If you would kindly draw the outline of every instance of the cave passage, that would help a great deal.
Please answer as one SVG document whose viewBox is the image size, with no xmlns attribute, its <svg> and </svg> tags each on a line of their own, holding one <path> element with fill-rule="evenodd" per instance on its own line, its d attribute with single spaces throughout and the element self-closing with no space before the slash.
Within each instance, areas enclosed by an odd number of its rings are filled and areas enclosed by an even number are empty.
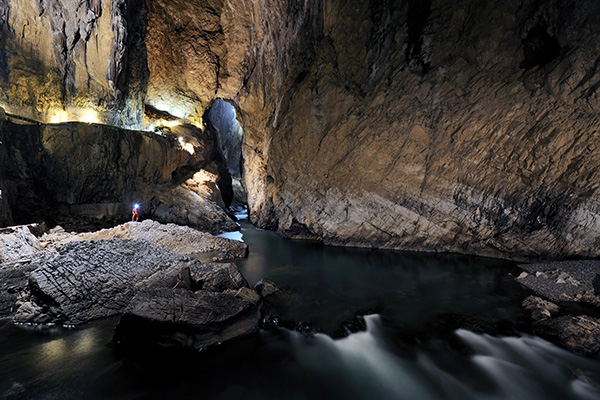
<svg viewBox="0 0 600 400">
<path fill-rule="evenodd" d="M 237 118 L 237 114 L 234 106 L 230 103 L 221 99 L 217 99 L 208 110 L 206 114 L 206 119 L 209 129 L 212 128 L 217 139 L 220 151 L 226 163 L 229 174 L 231 175 L 234 194 L 234 203 L 243 204 L 247 204 L 247 198 L 242 179 L 242 150 L 243 130 Z"/>
</svg>

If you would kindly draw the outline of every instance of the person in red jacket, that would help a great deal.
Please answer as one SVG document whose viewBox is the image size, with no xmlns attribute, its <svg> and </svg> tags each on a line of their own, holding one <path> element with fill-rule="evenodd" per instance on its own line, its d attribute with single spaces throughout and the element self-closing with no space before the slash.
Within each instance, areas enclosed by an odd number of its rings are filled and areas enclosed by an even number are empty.
<svg viewBox="0 0 600 400">
<path fill-rule="evenodd" d="M 132 210 L 132 221 L 136 221 L 137 223 L 139 220 L 139 207 L 140 207 L 138 203 L 135 203 Z"/>
</svg>

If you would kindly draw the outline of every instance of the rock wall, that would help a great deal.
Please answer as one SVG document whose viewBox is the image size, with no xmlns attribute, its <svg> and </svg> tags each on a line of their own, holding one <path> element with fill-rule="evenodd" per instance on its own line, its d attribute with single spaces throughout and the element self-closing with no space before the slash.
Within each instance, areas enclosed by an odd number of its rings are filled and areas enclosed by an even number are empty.
<svg viewBox="0 0 600 400">
<path fill-rule="evenodd" d="M 289 72 L 280 91 L 269 99 L 278 106 L 262 132 L 247 130 L 245 153 L 251 219 L 260 226 L 273 227 L 286 236 L 318 238 L 329 244 L 432 251 L 452 251 L 515 258 L 598 256 L 600 239 L 598 121 L 600 6 L 594 1 L 519 1 L 497 2 L 445 1 L 386 1 L 382 2 L 324 1 L 319 9 L 323 33 L 313 51 L 292 54 L 304 64 L 300 73 Z M 252 152 L 264 154 L 265 164 L 257 163 Z"/>
<path fill-rule="evenodd" d="M 598 200 L 598 114 L 600 7 L 594 0 L 517 0 L 484 2 L 439 0 L 342 1 L 338 0 L 217 0 L 130 1 L 30 2 L 0 0 L 4 50 L 0 65 L 10 99 L 30 97 L 18 75 L 43 70 L 43 80 L 26 79 L 34 89 L 44 88 L 47 98 L 76 99 L 63 94 L 85 81 L 85 91 L 98 94 L 99 105 L 130 104 L 141 109 L 140 99 L 158 109 L 201 123 L 205 110 L 219 97 L 235 105 L 244 133 L 243 172 L 252 222 L 287 236 L 317 238 L 328 244 L 433 251 L 452 251 L 521 259 L 599 255 L 600 207 Z M 107 45 L 100 46 L 111 67 L 98 73 L 93 67 L 81 76 L 83 47 L 88 60 L 97 56 L 87 46 L 111 19 Z M 63 29 L 53 28 L 53 16 L 71 10 Z M 122 73 L 131 67 L 138 75 Z M 139 8 L 142 18 L 131 18 Z M 23 57 L 12 51 L 18 45 Z M 27 25 L 32 15 L 39 19 Z"/>
<path fill-rule="evenodd" d="M 0 131 L 0 154 L 4 154 L 2 169 L 5 178 L 0 183 L 13 220 L 18 223 L 43 221 L 58 222 L 65 217 L 64 213 L 74 213 L 76 209 L 68 205 L 122 203 L 124 208 L 120 221 L 129 215 L 131 204 L 138 202 L 142 203 L 142 216 L 152 217 L 157 209 L 168 208 L 173 201 L 177 202 L 178 185 L 196 171 L 213 163 L 216 155 L 213 138 L 201 134 L 191 145 L 192 153 L 182 147 L 179 140 L 154 134 L 132 131 L 101 125 L 78 123 L 68 123 L 56 125 L 21 125 L 6 121 Z M 235 226 L 216 201 L 220 194 L 215 186 L 212 192 L 203 196 L 201 191 L 185 204 L 189 209 L 172 209 L 168 212 L 162 211 L 157 218 L 169 223 L 172 219 L 214 232 L 224 229 L 233 230 Z M 209 200 L 212 213 L 204 212 L 201 216 L 192 218 L 195 209 L 201 210 Z"/>
<path fill-rule="evenodd" d="M 144 42 L 146 24 L 145 19 L 145 6 L 143 0 L 63 0 L 59 1 L 37 0 L 0 0 L 0 86 L 2 90 L 0 102 L 9 112 L 45 122 L 61 122 L 67 120 L 93 120 L 128 126 L 139 126 L 143 118 L 143 100 L 147 70 Z"/>
<path fill-rule="evenodd" d="M 175 2 L 157 2 L 149 8 L 148 58 L 150 71 L 149 100 L 165 88 L 170 95 L 161 99 L 185 107 L 190 98 L 204 110 L 214 98 L 226 98 L 236 105 L 244 130 L 244 177 L 252 221 L 262 227 L 275 229 L 285 236 L 317 238 L 328 244 L 433 251 L 452 251 L 521 259 L 571 256 L 597 256 L 600 230 L 598 195 L 597 107 L 598 5 L 592 1 L 521 1 L 497 2 L 392 0 L 381 2 L 342 1 L 248 2 L 225 1 L 214 3 L 198 0 L 183 6 Z M 175 60 L 176 69 L 163 67 L 169 59 Z M 177 54 L 157 50 L 173 47 Z"/>
</svg>

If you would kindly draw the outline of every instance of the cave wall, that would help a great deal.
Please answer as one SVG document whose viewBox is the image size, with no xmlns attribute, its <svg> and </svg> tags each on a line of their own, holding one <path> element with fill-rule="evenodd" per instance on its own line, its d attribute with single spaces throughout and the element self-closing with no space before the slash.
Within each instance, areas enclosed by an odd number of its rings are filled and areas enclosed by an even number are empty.
<svg viewBox="0 0 600 400">
<path fill-rule="evenodd" d="M 261 202 L 252 203 L 251 219 L 263 226 L 275 226 L 282 234 L 293 237 L 316 237 L 333 244 L 434 251 L 455 251 L 513 258 L 597 256 L 600 230 L 598 187 L 600 155 L 598 125 L 600 5 L 593 1 L 386 1 L 382 2 L 324 1 L 321 7 L 323 32 L 315 58 L 279 97 L 279 117 L 269 135 L 266 187 L 249 187 L 250 192 L 262 191 Z"/>
<path fill-rule="evenodd" d="M 433 251 L 452 251 L 521 259 L 545 257 L 597 256 L 599 238 L 597 122 L 599 7 L 594 1 L 441 1 L 391 0 L 379 2 L 323 0 L 246 2 L 197 0 L 184 7 L 175 2 L 155 2 L 160 8 L 149 6 L 149 25 L 162 27 L 149 30 L 149 39 L 161 38 L 160 46 L 147 41 L 150 74 L 149 99 L 158 98 L 159 92 L 191 113 L 189 101 L 203 111 L 216 97 L 230 100 L 236 107 L 244 130 L 244 177 L 252 221 L 259 226 L 276 230 L 285 236 L 322 239 L 327 244 Z"/>
<path fill-rule="evenodd" d="M 129 106 L 139 115 L 144 101 L 157 108 L 202 123 L 202 115 L 217 97 L 234 103 L 244 130 L 244 176 L 252 222 L 290 237 L 317 238 L 329 244 L 432 251 L 452 251 L 515 258 L 598 256 L 600 217 L 598 198 L 598 114 L 600 5 L 592 0 L 511 0 L 507 1 L 395 0 L 373 1 L 345 0 L 216 0 L 97 1 L 76 2 L 0 0 L 4 52 L 0 60 L 8 101 L 33 101 L 28 85 L 66 103 L 77 104 L 75 93 L 92 93 L 96 102 L 107 109 Z M 110 66 L 99 70 L 85 66 L 97 56 L 88 47 L 111 20 L 107 42 L 97 42 Z M 51 16 L 67 9 L 62 15 L 67 22 L 63 30 L 53 28 Z M 123 74 L 127 65 L 137 73 Z M 14 46 L 26 50 L 15 56 Z M 84 43 L 86 59 L 80 57 Z"/>
<path fill-rule="evenodd" d="M 124 204 L 123 217 L 128 218 L 130 205 L 137 201 L 144 205 L 143 212 L 147 215 L 152 211 L 151 204 L 157 193 L 165 193 L 176 184 L 177 177 L 185 176 L 211 162 L 214 152 L 212 141 L 207 140 L 196 143 L 194 154 L 182 149 L 177 140 L 157 135 L 125 130 L 109 126 L 73 122 L 55 125 L 20 125 L 6 120 L 0 128 L 0 159 L 2 174 L 1 187 L 13 219 L 17 224 L 62 219 L 61 213 L 76 214 L 67 206 L 119 203 Z M 0 219 L 6 225 L 13 221 Z"/>
<path fill-rule="evenodd" d="M 143 120 L 143 100 L 148 72 L 144 45 L 146 24 L 144 0 L 63 0 L 59 1 L 41 0 L 0 0 L 0 104 L 10 113 L 34 119 L 43 122 L 62 122 L 68 120 L 102 122 L 122 126 L 139 127 Z"/>
</svg>

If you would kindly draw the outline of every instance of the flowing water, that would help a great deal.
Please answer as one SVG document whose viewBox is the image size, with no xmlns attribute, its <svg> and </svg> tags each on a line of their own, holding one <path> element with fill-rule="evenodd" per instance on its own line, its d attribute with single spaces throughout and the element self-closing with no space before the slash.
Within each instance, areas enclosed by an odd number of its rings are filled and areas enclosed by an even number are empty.
<svg viewBox="0 0 600 400">
<path fill-rule="evenodd" d="M 251 248 L 249 258 L 237 263 L 251 285 L 265 276 L 283 288 L 276 306 L 282 320 L 309 321 L 323 333 L 309 335 L 283 328 L 263 331 L 198 355 L 149 352 L 145 354 L 116 354 L 111 343 L 113 328 L 118 319 L 99 321 L 74 330 L 56 329 L 52 331 L 23 330 L 6 321 L 0 321 L 0 398 L 15 399 L 416 399 L 600 399 L 600 361 L 571 354 L 537 337 L 510 335 L 496 337 L 448 327 L 459 321 L 477 321 L 474 325 L 491 327 L 509 324 L 522 317 L 522 311 L 505 284 L 509 273 L 514 273 L 514 265 L 503 261 L 454 255 L 438 255 L 324 247 L 313 242 L 283 240 L 273 233 L 259 230 L 243 221 L 241 233 Z M 357 314 L 366 314 L 366 330 L 335 341 L 331 336 L 345 330 L 341 327 Z"/>
</svg>

